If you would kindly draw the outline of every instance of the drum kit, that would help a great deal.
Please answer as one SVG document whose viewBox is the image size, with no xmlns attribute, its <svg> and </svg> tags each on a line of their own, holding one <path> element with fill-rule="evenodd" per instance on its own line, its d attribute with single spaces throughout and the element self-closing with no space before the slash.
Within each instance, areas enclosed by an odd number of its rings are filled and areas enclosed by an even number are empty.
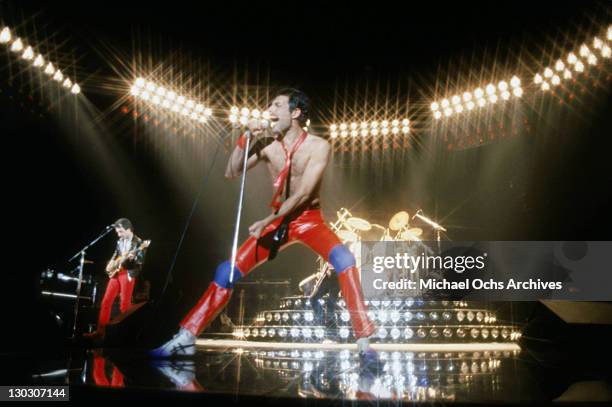
<svg viewBox="0 0 612 407">
<path fill-rule="evenodd" d="M 411 226 L 410 222 L 416 218 L 420 220 L 437 232 L 435 240 L 440 240 L 440 232 L 447 230 L 440 225 L 424 215 L 422 210 L 418 210 L 412 219 L 407 211 L 401 211 L 394 214 L 388 222 L 388 226 L 384 226 L 379 224 L 370 222 L 365 219 L 353 216 L 346 208 L 341 208 L 337 213 L 338 219 L 334 222 L 330 223 L 331 228 L 345 244 L 350 246 L 363 240 L 398 241 L 421 242 L 425 236 L 423 228 Z M 376 230 L 380 232 L 377 237 L 371 233 Z"/>
<path fill-rule="evenodd" d="M 337 220 L 330 223 L 330 227 L 355 256 L 357 267 L 360 268 L 361 260 L 361 241 L 409 242 L 414 242 L 428 252 L 433 251 L 422 242 L 426 240 L 436 240 L 439 244 L 441 237 L 440 233 L 446 231 L 446 229 L 424 215 L 422 209 L 418 210 L 412 218 L 407 211 L 400 211 L 393 215 L 386 226 L 371 222 L 365 219 L 353 216 L 347 208 L 341 208 L 337 213 Z M 325 276 L 330 275 L 330 265 L 321 258 L 318 258 L 318 272 L 300 282 L 300 289 L 305 295 L 309 296 L 317 292 Z M 435 239 L 429 239 L 422 227 L 411 226 L 411 221 L 419 219 L 423 224 L 437 233 Z"/>
</svg>

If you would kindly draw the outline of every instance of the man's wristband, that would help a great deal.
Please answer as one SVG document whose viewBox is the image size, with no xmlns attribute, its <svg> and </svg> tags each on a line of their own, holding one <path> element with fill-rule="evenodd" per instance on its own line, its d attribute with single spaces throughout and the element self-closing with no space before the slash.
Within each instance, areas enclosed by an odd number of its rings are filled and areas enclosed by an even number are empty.
<svg viewBox="0 0 612 407">
<path fill-rule="evenodd" d="M 244 149 L 245 149 L 246 145 L 246 133 L 243 133 L 238 139 L 236 145 L 241 148 Z"/>
</svg>

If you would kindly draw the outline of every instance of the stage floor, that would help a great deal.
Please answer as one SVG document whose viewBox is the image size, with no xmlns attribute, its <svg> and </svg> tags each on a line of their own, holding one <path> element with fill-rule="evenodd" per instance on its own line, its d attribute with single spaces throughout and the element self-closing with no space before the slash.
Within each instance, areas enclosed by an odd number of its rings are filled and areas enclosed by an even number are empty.
<svg viewBox="0 0 612 407">
<path fill-rule="evenodd" d="M 231 341 L 199 340 L 197 353 L 193 358 L 169 361 L 153 361 L 142 358 L 137 351 L 122 349 L 91 350 L 73 349 L 61 357 L 43 357 L 39 355 L 24 355 L 2 356 L 4 366 L 12 366 L 14 374 L 8 384 L 70 385 L 71 399 L 126 399 L 135 400 L 208 399 L 215 402 L 224 401 L 266 404 L 285 404 L 288 399 L 317 400 L 321 403 L 336 404 L 341 401 L 375 400 L 386 401 L 465 403 L 537 403 L 553 401 L 591 401 L 612 402 L 612 385 L 606 379 L 582 374 L 577 366 L 566 360 L 540 360 L 531 352 L 511 344 L 469 344 L 460 346 L 438 346 L 430 349 L 405 346 L 393 348 L 378 347 L 378 360 L 362 361 L 353 349 L 333 344 L 323 346 L 310 344 L 283 346 L 257 344 Z"/>
</svg>

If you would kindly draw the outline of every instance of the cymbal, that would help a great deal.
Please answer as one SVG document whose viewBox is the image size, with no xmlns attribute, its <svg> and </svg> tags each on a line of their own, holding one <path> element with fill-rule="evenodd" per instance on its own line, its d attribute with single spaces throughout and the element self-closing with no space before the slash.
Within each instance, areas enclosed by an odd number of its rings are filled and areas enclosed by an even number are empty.
<svg viewBox="0 0 612 407">
<path fill-rule="evenodd" d="M 371 230 L 372 226 L 367 220 L 360 218 L 354 217 L 352 217 L 346 220 L 346 224 L 347 224 L 353 228 L 362 231 L 367 231 Z"/>
<path fill-rule="evenodd" d="M 395 231 L 399 230 L 408 225 L 409 219 L 410 218 L 408 212 L 405 211 L 401 211 L 397 213 L 390 219 L 389 226 L 390 229 Z"/>
<path fill-rule="evenodd" d="M 355 233 L 351 231 L 345 230 L 341 230 L 337 232 L 338 237 L 344 242 L 356 242 L 358 239 L 358 235 Z"/>
<path fill-rule="evenodd" d="M 403 240 L 414 241 L 420 241 L 419 236 L 421 236 L 423 232 L 424 231 L 420 228 L 410 228 L 412 229 L 408 229 L 401 232 L 400 236 Z"/>
</svg>

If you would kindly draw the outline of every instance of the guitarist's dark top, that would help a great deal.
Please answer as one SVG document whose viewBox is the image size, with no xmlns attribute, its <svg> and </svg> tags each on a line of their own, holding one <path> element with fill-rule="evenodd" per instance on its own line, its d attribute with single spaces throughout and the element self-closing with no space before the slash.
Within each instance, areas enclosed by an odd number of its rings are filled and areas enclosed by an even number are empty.
<svg viewBox="0 0 612 407">
<path fill-rule="evenodd" d="M 142 243 L 142 239 L 135 235 L 133 235 L 130 246 L 129 251 L 135 251 L 135 258 L 131 260 L 127 259 L 122 263 L 121 267 L 127 270 L 129 276 L 132 278 L 136 277 L 140 272 L 144 263 L 144 259 L 146 252 L 146 248 L 141 250 L 137 250 Z M 113 255 L 112 260 L 121 255 L 120 239 L 118 240 L 116 245 L 116 249 Z"/>
</svg>

